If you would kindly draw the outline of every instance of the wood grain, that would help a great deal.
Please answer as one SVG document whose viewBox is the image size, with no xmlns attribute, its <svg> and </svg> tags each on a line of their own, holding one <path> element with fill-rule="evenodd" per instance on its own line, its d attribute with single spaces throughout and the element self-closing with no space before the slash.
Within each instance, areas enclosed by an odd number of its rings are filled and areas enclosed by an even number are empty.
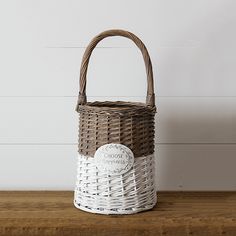
<svg viewBox="0 0 236 236">
<path fill-rule="evenodd" d="M 157 236 L 161 235 L 170 236 L 183 236 L 187 235 L 214 236 L 221 235 L 236 236 L 236 192 L 162 192 L 158 194 L 158 203 L 157 207 L 150 211 L 133 215 L 113 216 L 98 215 L 84 212 L 77 209 L 73 206 L 73 192 L 42 192 L 11 192 L 5 191 L 0 193 L 0 236 L 25 235 L 38 235 L 42 236 L 47 235 L 71 235 L 86 236 L 91 235 L 108 236 L 112 235 L 133 236 L 146 235 Z"/>
</svg>

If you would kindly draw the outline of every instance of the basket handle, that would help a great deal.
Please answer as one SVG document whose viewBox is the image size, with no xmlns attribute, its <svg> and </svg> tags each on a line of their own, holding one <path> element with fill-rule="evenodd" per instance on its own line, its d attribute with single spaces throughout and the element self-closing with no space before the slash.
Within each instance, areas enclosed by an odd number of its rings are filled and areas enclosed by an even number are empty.
<svg viewBox="0 0 236 236">
<path fill-rule="evenodd" d="M 86 78 L 89 60 L 93 50 L 99 42 L 103 39 L 107 37 L 116 36 L 122 36 L 131 39 L 141 51 L 145 63 L 147 78 L 147 88 L 146 105 L 149 106 L 154 107 L 155 105 L 154 85 L 153 80 L 153 76 L 152 65 L 150 57 L 148 52 L 147 49 L 143 43 L 137 36 L 130 32 L 118 29 L 115 29 L 111 30 L 105 31 L 101 33 L 94 37 L 87 47 L 83 56 L 80 71 L 80 89 L 77 106 L 76 108 L 77 112 L 78 110 L 79 105 L 84 105 L 87 103 L 86 90 Z"/>
</svg>

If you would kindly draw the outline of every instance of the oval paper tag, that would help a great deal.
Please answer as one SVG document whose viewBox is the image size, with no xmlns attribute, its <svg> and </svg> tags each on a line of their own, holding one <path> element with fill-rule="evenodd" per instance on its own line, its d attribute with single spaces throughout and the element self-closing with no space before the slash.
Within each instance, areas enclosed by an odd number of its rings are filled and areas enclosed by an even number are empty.
<svg viewBox="0 0 236 236">
<path fill-rule="evenodd" d="M 95 164 L 99 170 L 106 173 L 110 175 L 114 175 L 123 174 L 130 170 L 132 168 L 134 161 L 134 156 L 132 151 L 127 147 L 121 144 L 106 144 L 97 149 L 95 153 L 94 158 Z"/>
</svg>

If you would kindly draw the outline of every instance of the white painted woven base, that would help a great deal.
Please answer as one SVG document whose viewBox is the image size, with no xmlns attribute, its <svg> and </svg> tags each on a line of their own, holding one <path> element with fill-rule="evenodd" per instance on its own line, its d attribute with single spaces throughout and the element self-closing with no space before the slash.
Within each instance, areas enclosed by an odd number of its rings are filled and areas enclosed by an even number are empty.
<svg viewBox="0 0 236 236">
<path fill-rule="evenodd" d="M 155 182 L 155 172 L 154 155 L 150 155 L 145 157 L 141 157 L 135 158 L 134 166 L 126 173 L 121 175 L 111 176 L 100 172 L 94 164 L 94 158 L 90 157 L 86 157 L 79 154 L 78 157 L 78 162 L 77 179 L 74 197 L 74 203 L 75 207 L 88 212 L 104 214 L 131 214 L 150 209 L 154 207 L 157 201 Z"/>
</svg>

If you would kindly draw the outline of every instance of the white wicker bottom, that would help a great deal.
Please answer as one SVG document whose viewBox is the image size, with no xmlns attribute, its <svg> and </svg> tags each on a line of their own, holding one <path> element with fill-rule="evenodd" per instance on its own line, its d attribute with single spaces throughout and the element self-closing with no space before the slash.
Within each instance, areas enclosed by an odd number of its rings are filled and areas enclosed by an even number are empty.
<svg viewBox="0 0 236 236">
<path fill-rule="evenodd" d="M 126 174 L 112 176 L 99 172 L 94 163 L 94 158 L 83 156 L 79 154 L 78 157 L 78 162 L 77 179 L 74 197 L 74 203 L 75 207 L 88 212 L 104 214 L 131 214 L 150 209 L 154 207 L 157 201 L 155 182 L 155 170 L 154 155 L 151 155 L 143 157 L 137 157 L 132 168 Z"/>
</svg>

